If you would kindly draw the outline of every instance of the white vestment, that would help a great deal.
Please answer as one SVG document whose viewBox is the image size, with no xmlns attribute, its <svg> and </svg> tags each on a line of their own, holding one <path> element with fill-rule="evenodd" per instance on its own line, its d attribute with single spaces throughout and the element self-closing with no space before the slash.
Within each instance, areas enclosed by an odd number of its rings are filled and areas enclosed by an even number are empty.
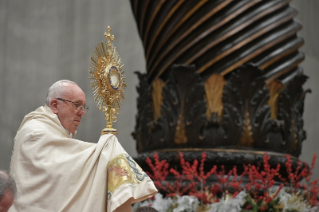
<svg viewBox="0 0 319 212">
<path fill-rule="evenodd" d="M 131 204 L 153 196 L 157 191 L 152 181 L 131 157 L 127 153 L 120 144 L 115 135 L 102 135 L 97 143 L 90 143 L 71 138 L 63 128 L 56 114 L 53 113 L 49 107 L 44 106 L 26 115 L 16 135 L 13 153 L 11 160 L 10 172 L 17 184 L 17 196 L 12 207 L 9 211 L 36 212 L 66 212 L 96 212 L 131 211 Z"/>
</svg>

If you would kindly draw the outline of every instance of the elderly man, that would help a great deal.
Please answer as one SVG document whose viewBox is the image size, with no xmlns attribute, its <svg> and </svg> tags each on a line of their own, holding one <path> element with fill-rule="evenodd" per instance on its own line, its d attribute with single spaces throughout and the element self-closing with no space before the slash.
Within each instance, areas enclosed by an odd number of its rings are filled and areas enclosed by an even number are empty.
<svg viewBox="0 0 319 212">
<path fill-rule="evenodd" d="M 49 89 L 45 106 L 41 107 L 25 116 L 16 135 L 13 154 L 11 160 L 11 174 L 15 178 L 19 194 L 10 210 L 15 211 L 49 212 L 54 211 L 82 211 L 86 212 L 115 211 L 131 211 L 131 204 L 153 196 L 157 191 L 152 181 L 126 152 L 122 147 L 114 135 L 102 135 L 97 144 L 80 141 L 74 138 L 82 117 L 86 115 L 87 109 L 85 95 L 79 86 L 73 82 L 66 80 L 62 80 L 53 84 Z"/>
<path fill-rule="evenodd" d="M 15 182 L 12 177 L 5 172 L 0 170 L 0 212 L 7 212 L 13 203 L 16 191 L 16 186 Z"/>
</svg>

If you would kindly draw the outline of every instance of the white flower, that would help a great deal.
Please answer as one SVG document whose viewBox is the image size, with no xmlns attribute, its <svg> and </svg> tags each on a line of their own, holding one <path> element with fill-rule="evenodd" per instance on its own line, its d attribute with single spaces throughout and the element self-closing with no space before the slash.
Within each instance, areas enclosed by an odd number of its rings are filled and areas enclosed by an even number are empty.
<svg viewBox="0 0 319 212">
<path fill-rule="evenodd" d="M 166 212 L 169 208 L 170 206 L 173 202 L 171 198 L 167 197 L 168 198 L 163 198 L 163 196 L 159 193 L 158 192 L 155 196 L 155 198 L 152 203 L 152 207 L 159 211 L 160 212 Z"/>
<path fill-rule="evenodd" d="M 319 207 L 318 208 L 317 206 L 312 208 L 311 207 L 310 212 L 319 212 Z"/>
<path fill-rule="evenodd" d="M 184 211 L 191 212 L 196 211 L 196 208 L 199 202 L 197 198 L 193 196 L 183 195 L 185 196 L 176 196 L 177 198 L 176 203 L 178 204 L 177 208 L 174 209 L 173 212 L 177 212 Z"/>
<path fill-rule="evenodd" d="M 242 192 L 238 193 L 236 197 L 228 200 L 221 199 L 220 202 L 215 203 L 211 204 L 211 206 L 209 212 L 239 212 L 241 209 L 240 205 L 241 206 L 244 202 L 244 197 L 247 195 L 245 191 L 240 191 Z"/>
<path fill-rule="evenodd" d="M 200 203 L 198 199 L 194 196 L 190 196 L 186 195 L 182 196 L 175 196 L 173 199 L 169 197 L 164 198 L 160 193 L 157 193 L 154 200 L 147 200 L 143 202 L 137 203 L 133 205 L 133 212 L 137 207 L 150 206 L 161 212 L 166 212 L 174 206 L 173 212 L 194 212 Z M 298 194 L 291 194 L 281 189 L 278 193 L 277 197 L 279 198 L 279 205 L 281 202 L 284 206 L 283 211 L 294 209 L 298 211 L 307 212 L 319 212 L 319 207 L 313 207 L 311 208 L 303 198 L 303 196 Z M 223 198 L 217 203 L 210 204 L 208 207 L 208 212 L 241 212 L 241 207 L 244 203 L 245 199 L 244 199 L 247 194 L 245 191 L 241 191 L 234 199 L 229 194 L 225 199 Z M 272 188 L 269 192 L 274 193 L 278 188 Z"/>
<path fill-rule="evenodd" d="M 310 206 L 308 206 L 306 202 L 301 195 L 296 194 L 292 194 L 292 195 L 281 189 L 279 192 L 277 197 L 281 198 L 280 199 L 279 204 L 282 203 L 284 204 L 283 212 L 289 209 L 294 209 L 298 211 L 309 212 L 310 210 Z"/>
</svg>

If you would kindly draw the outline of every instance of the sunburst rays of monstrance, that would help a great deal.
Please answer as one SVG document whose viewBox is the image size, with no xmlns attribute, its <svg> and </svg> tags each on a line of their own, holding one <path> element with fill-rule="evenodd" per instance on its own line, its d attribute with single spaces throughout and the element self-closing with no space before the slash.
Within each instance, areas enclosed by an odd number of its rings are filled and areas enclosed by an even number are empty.
<svg viewBox="0 0 319 212">
<path fill-rule="evenodd" d="M 107 34 L 105 31 L 104 35 L 107 41 L 103 41 L 98 45 L 96 47 L 91 57 L 91 65 L 89 70 L 91 82 L 91 86 L 93 90 L 94 99 L 97 104 L 98 108 L 104 112 L 106 121 L 107 122 L 106 127 L 102 130 L 101 134 L 112 134 L 117 135 L 117 130 L 113 128 L 112 123 L 117 121 L 116 115 L 117 115 L 124 98 L 124 90 L 126 87 L 124 80 L 124 71 L 122 71 L 122 63 L 117 51 L 112 42 L 114 41 L 114 35 L 111 35 L 111 29 L 108 25 L 107 30 Z"/>
</svg>

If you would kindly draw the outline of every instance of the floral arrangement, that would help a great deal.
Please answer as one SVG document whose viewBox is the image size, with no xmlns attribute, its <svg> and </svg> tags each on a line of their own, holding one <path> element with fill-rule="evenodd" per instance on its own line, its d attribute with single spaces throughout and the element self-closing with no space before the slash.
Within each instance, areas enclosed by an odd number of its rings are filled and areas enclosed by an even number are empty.
<svg viewBox="0 0 319 212">
<path fill-rule="evenodd" d="M 313 156 L 312 163 L 310 167 L 299 161 L 296 168 L 292 170 L 292 165 L 290 155 L 286 155 L 286 161 L 285 166 L 288 177 L 284 178 L 279 174 L 280 164 L 275 168 L 271 168 L 269 164 L 269 156 L 265 153 L 263 157 L 263 163 L 262 167 L 249 164 L 243 166 L 243 171 L 239 176 L 237 173 L 237 168 L 233 167 L 227 174 L 223 165 L 218 168 L 215 164 L 206 174 L 203 167 L 207 156 L 205 152 L 202 153 L 202 157 L 200 161 L 195 160 L 191 163 L 185 160 L 182 153 L 180 153 L 180 160 L 181 170 L 180 172 L 170 167 L 166 160 L 160 160 L 156 151 L 153 156 L 154 161 L 147 157 L 146 161 L 150 168 L 152 173 L 148 173 L 154 182 L 155 186 L 166 195 L 158 194 L 153 198 L 134 205 L 134 208 L 147 205 L 151 206 L 161 212 L 198 212 L 202 211 L 213 212 L 238 212 L 252 212 L 259 211 L 272 212 L 283 211 L 287 212 L 306 211 L 312 212 L 319 211 L 319 204 L 318 200 L 319 190 L 319 178 L 312 181 L 311 176 L 315 165 L 316 155 Z M 167 176 L 171 173 L 175 179 L 174 184 L 166 181 Z M 211 185 L 206 180 L 213 175 L 218 181 Z M 279 179 L 282 183 L 278 186 L 275 179 Z M 243 184 L 243 179 L 249 180 Z"/>
</svg>

